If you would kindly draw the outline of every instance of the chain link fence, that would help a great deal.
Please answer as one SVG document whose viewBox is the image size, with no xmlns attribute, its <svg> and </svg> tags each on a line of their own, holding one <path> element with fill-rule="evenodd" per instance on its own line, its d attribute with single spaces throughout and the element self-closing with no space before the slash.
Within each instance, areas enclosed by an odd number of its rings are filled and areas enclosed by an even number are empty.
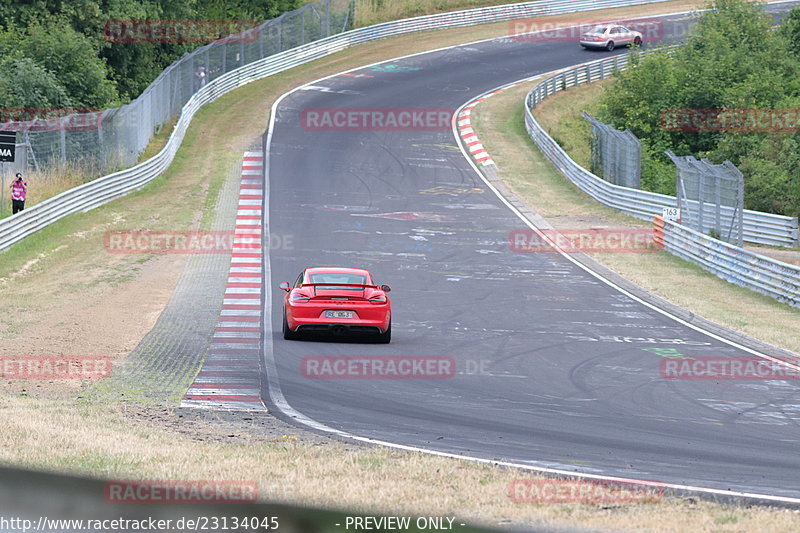
<svg viewBox="0 0 800 533">
<path fill-rule="evenodd" d="M 77 167 L 91 177 L 134 165 L 154 135 L 174 118 L 197 90 L 226 73 L 255 61 L 352 28 L 354 12 L 354 0 L 319 0 L 255 27 L 213 42 L 185 55 L 165 69 L 140 96 L 130 103 L 117 108 L 70 113 L 66 110 L 43 110 L 42 115 L 0 123 L 0 130 L 17 131 L 17 142 L 31 146 L 29 161 L 42 171 L 65 166 Z M 31 114 L 37 110 L 17 110 L 17 114 Z"/>
<path fill-rule="evenodd" d="M 629 130 L 620 131 L 613 127 L 598 120 L 584 112 L 583 117 L 592 125 L 592 148 L 591 171 L 611 183 L 630 188 L 639 189 L 641 178 L 641 144 L 637 137 Z"/>
<path fill-rule="evenodd" d="M 677 156 L 670 151 L 665 152 L 675 164 L 677 169 L 676 192 L 678 205 L 681 209 L 682 223 L 698 232 L 727 242 L 739 246 L 743 245 L 744 178 L 742 173 L 729 160 L 717 165 L 705 159 L 699 160 L 691 156 Z"/>
</svg>

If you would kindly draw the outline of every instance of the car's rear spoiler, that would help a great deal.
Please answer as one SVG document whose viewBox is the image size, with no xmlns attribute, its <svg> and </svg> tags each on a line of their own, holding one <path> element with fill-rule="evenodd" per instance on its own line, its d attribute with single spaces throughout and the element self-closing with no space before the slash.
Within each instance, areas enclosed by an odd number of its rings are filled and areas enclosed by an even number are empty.
<svg viewBox="0 0 800 533">
<path fill-rule="evenodd" d="M 359 284 L 339 283 L 305 283 L 296 288 L 315 287 L 352 287 L 367 288 L 380 289 L 380 287 L 376 285 Z"/>
</svg>

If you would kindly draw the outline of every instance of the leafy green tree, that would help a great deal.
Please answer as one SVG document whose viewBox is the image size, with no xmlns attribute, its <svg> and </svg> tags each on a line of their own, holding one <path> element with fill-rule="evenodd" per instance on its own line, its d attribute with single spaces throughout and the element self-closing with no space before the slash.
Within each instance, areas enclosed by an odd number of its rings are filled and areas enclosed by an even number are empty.
<svg viewBox="0 0 800 533">
<path fill-rule="evenodd" d="M 28 0 L 24 2 L 0 0 L 0 32 L 4 29 L 9 31 L 8 39 L 1 39 L 0 51 L 20 51 L 58 77 L 70 96 L 81 106 L 100 107 L 134 99 L 169 65 L 183 55 L 205 43 L 120 43 L 107 40 L 104 30 L 109 22 L 124 20 L 251 20 L 260 22 L 275 17 L 304 3 L 300 0 Z"/>
<path fill-rule="evenodd" d="M 0 120 L 6 120 L 9 109 L 22 108 L 59 108 L 70 107 L 72 103 L 65 89 L 54 74 L 48 71 L 34 61 L 28 58 L 18 56 L 14 57 L 3 57 L 0 61 L 0 101 L 6 112 L 0 112 Z M 11 118 L 17 118 L 12 112 Z"/>
<path fill-rule="evenodd" d="M 599 114 L 601 120 L 612 122 L 620 129 L 628 128 L 638 137 L 648 139 L 650 146 L 655 150 L 673 145 L 669 134 L 662 126 L 662 113 L 666 110 L 673 109 L 681 105 L 677 99 L 680 82 L 677 75 L 677 61 L 666 53 L 658 52 L 643 57 L 635 52 L 631 55 L 632 69 L 618 73 L 618 79 L 612 90 L 605 91 Z"/>
<path fill-rule="evenodd" d="M 119 99 L 115 86 L 109 79 L 105 61 L 98 58 L 96 49 L 88 38 L 71 27 L 62 19 L 53 19 L 40 23 L 35 23 L 24 30 L 21 40 L 15 46 L 19 52 L 35 61 L 56 76 L 67 91 L 74 104 L 81 107 L 101 108 L 116 105 Z"/>
<path fill-rule="evenodd" d="M 197 0 L 196 5 L 198 18 L 217 19 L 237 19 L 241 20 L 250 19 L 261 22 L 278 16 L 284 12 L 295 9 L 306 3 L 299 0 Z"/>
<path fill-rule="evenodd" d="M 787 48 L 796 54 L 800 53 L 800 10 L 794 8 L 790 12 L 783 21 L 778 32 L 787 42 Z"/>
</svg>

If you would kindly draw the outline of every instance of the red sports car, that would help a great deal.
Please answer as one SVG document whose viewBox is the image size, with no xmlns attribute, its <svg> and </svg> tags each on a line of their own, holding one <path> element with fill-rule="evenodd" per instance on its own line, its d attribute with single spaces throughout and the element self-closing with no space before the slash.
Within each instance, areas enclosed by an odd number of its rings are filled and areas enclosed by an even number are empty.
<svg viewBox="0 0 800 533">
<path fill-rule="evenodd" d="M 391 303 L 386 293 L 392 289 L 387 285 L 375 285 L 369 271 L 356 268 L 324 267 L 306 268 L 298 277 L 293 288 L 288 281 L 280 283 L 280 288 L 287 292 L 284 299 L 283 333 L 284 339 L 296 339 L 302 332 L 326 332 L 338 335 L 349 333 L 366 333 L 375 335 L 378 342 L 389 343 L 391 339 Z"/>
</svg>

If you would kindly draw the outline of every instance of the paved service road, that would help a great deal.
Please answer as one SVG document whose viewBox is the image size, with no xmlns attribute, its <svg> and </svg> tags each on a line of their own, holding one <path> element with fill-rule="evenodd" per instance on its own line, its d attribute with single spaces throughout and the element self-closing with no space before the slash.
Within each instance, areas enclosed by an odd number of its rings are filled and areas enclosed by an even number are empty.
<svg viewBox="0 0 800 533">
<path fill-rule="evenodd" d="M 581 472 L 800 498 L 800 395 L 796 381 L 675 381 L 660 378 L 661 357 L 653 347 L 693 358 L 747 356 L 746 352 L 690 328 L 630 298 L 555 253 L 520 254 L 509 251 L 508 233 L 525 226 L 485 185 L 456 146 L 452 131 L 313 131 L 303 128 L 301 112 L 313 108 L 454 108 L 494 87 L 533 75 L 607 56 L 607 52 L 586 52 L 573 42 L 512 42 L 500 39 L 405 58 L 317 82 L 287 96 L 279 105 L 269 150 L 268 221 L 271 233 L 287 245 L 272 248 L 268 265 L 272 288 L 272 327 L 266 347 L 278 368 L 271 376 L 293 409 L 325 425 L 360 436 L 459 454 Z M 394 338 L 390 345 L 346 342 L 284 341 L 281 336 L 281 281 L 293 281 L 303 267 L 320 265 L 369 267 L 379 282 L 393 286 Z M 303 356 L 392 355 L 452 356 L 459 373 L 448 379 L 307 379 L 299 371 Z M 686 22 L 681 17 L 664 25 L 669 32 Z M 265 387 L 264 400 L 274 407 Z"/>
</svg>

